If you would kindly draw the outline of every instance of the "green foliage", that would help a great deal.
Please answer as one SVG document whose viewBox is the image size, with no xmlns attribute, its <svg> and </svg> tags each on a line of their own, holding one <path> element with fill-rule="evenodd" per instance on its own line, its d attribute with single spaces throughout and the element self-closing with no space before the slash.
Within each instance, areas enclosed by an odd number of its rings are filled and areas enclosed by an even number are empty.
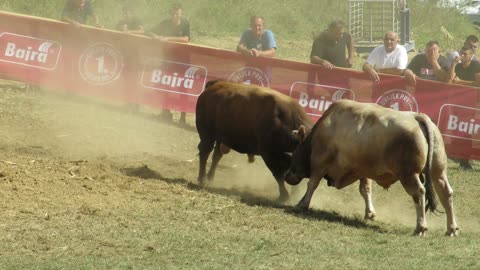
<svg viewBox="0 0 480 270">
<path fill-rule="evenodd" d="M 242 31 L 249 27 L 249 18 L 253 15 L 260 15 L 265 17 L 267 28 L 272 29 L 278 38 L 293 41 L 304 40 L 310 43 L 312 39 L 312 34 L 323 30 L 332 19 L 342 19 L 348 22 L 348 1 L 324 0 L 320 1 L 302 0 L 295 1 L 279 0 L 225 0 L 221 1 L 207 0 L 183 0 L 182 2 L 185 14 L 191 22 L 193 39 L 198 36 L 204 37 L 209 36 L 215 37 L 224 36 L 239 36 Z M 425 43 L 433 39 L 438 40 L 444 48 L 457 48 L 467 35 L 477 33 L 476 29 L 468 22 L 468 18 L 453 8 L 440 8 L 436 1 L 417 1 L 409 0 L 408 4 L 411 11 L 411 28 L 412 38 L 416 43 L 418 48 L 422 49 Z M 156 0 L 97 0 L 93 2 L 96 11 L 106 28 L 113 28 L 121 15 L 121 6 L 125 3 L 133 3 L 137 13 L 143 19 L 147 29 L 167 17 L 170 6 L 177 1 L 171 0 L 160 1 Z M 0 9 L 15 12 L 58 19 L 61 15 L 65 0 L 38 1 L 34 0 L 5 0 L 0 3 Z M 454 40 L 448 40 L 439 28 L 443 27 L 454 36 Z"/>
</svg>

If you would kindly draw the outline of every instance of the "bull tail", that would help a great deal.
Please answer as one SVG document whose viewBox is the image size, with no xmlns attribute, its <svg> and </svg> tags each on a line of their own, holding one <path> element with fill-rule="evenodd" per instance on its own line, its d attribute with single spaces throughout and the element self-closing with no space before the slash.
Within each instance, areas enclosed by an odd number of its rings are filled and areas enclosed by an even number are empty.
<svg viewBox="0 0 480 270">
<path fill-rule="evenodd" d="M 435 196 L 435 192 L 433 188 L 432 179 L 431 174 L 435 140 L 434 136 L 435 136 L 431 126 L 431 120 L 424 114 L 417 114 L 415 117 L 416 121 L 418 122 L 427 141 L 428 148 L 427 155 L 427 161 L 423 172 L 425 175 L 425 181 L 424 181 L 426 192 L 426 202 L 425 209 L 426 211 L 430 210 L 433 213 L 435 213 L 437 206 L 437 202 Z"/>
</svg>

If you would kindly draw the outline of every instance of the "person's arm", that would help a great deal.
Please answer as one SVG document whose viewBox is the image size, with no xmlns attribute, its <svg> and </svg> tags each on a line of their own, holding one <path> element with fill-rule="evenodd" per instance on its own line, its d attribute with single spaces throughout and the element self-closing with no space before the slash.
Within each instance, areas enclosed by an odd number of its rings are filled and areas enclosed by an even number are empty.
<svg viewBox="0 0 480 270">
<path fill-rule="evenodd" d="M 320 57 L 323 55 L 324 49 L 323 45 L 318 37 L 313 43 L 310 55 L 310 61 L 312 64 L 316 64 L 320 65 L 325 68 L 330 70 L 334 68 L 335 66 L 328 61 Z"/>
<path fill-rule="evenodd" d="M 246 56 L 253 56 L 252 52 L 247 48 L 246 43 L 246 37 L 248 30 L 247 30 L 242 33 L 242 34 L 239 42 L 236 48 L 236 51 Z"/>
<path fill-rule="evenodd" d="M 253 57 L 267 57 L 274 58 L 276 54 L 276 50 L 277 46 L 275 40 L 273 32 L 269 30 L 265 30 L 264 35 L 266 35 L 267 43 L 267 48 L 261 51 L 260 51 L 256 49 L 251 49 L 250 51 Z"/>
<path fill-rule="evenodd" d="M 77 26 L 80 26 L 81 24 L 81 23 L 69 17 L 67 16 L 69 15 L 66 15 L 62 16 L 62 21 L 63 21 L 70 24 Z"/>
<path fill-rule="evenodd" d="M 480 85 L 480 83 L 476 81 L 468 81 L 460 79 L 457 77 L 455 77 L 452 81 L 453 84 L 455 84 L 469 86 L 479 87 Z M 477 79 L 477 74 L 475 74 L 475 79 Z M 480 78 L 480 74 L 478 74 L 479 76 L 479 80 Z"/>
<path fill-rule="evenodd" d="M 411 70 L 407 68 L 404 72 L 405 79 L 407 80 L 409 84 L 415 85 L 416 83 L 416 74 Z"/>
<path fill-rule="evenodd" d="M 445 79 L 445 82 L 450 83 L 452 83 L 454 79 L 456 74 L 455 73 L 455 68 L 457 64 L 460 60 L 460 56 L 456 56 L 452 62 L 448 73 Z"/>
<path fill-rule="evenodd" d="M 379 68 L 378 73 L 388 74 L 401 76 L 402 75 L 403 75 L 405 70 L 404 69 L 394 68 L 387 68 L 385 69 L 380 69 Z"/>
<path fill-rule="evenodd" d="M 189 41 L 189 37 L 187 36 L 184 36 L 180 37 L 161 37 L 159 38 L 163 40 L 170 41 L 184 43 L 188 43 Z"/>
<path fill-rule="evenodd" d="M 380 81 L 380 78 L 378 74 L 375 70 L 373 66 L 367 62 L 362 66 L 362 70 L 368 74 L 370 75 L 371 80 L 377 83 Z"/>
<path fill-rule="evenodd" d="M 252 56 L 251 50 L 247 49 L 246 45 L 241 42 L 239 42 L 236 48 L 236 51 L 244 55 L 248 56 Z"/>
<path fill-rule="evenodd" d="M 431 62 L 434 71 L 435 77 L 437 81 L 442 81 L 442 82 L 446 81 L 447 76 L 447 72 L 442 68 L 438 62 L 438 58 L 437 60 L 432 61 L 432 64 Z"/>
<path fill-rule="evenodd" d="M 125 31 L 129 34 L 132 34 L 141 35 L 145 34 L 145 31 L 143 25 L 139 25 L 139 28 L 135 30 L 129 30 Z"/>
<path fill-rule="evenodd" d="M 267 50 L 261 51 L 254 49 L 252 49 L 253 55 L 256 57 L 275 57 L 276 51 L 276 49 L 274 48 L 272 48 Z"/>
<path fill-rule="evenodd" d="M 349 34 L 348 33 L 349 38 L 347 46 L 348 57 L 347 60 L 347 67 L 351 68 L 353 66 L 354 58 L 354 42 L 353 37 Z"/>
<path fill-rule="evenodd" d="M 443 69 L 439 62 L 440 52 L 438 48 L 434 47 L 432 51 L 431 52 L 431 57 L 426 59 L 430 59 L 428 61 L 432 66 L 435 75 L 435 79 L 438 81 L 445 81 L 447 76 L 447 72 Z"/>
</svg>

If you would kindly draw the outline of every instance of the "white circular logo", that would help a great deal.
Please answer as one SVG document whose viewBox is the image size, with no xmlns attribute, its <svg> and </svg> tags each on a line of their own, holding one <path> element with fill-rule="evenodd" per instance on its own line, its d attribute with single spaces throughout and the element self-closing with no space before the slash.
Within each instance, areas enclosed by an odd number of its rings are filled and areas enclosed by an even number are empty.
<svg viewBox="0 0 480 270">
<path fill-rule="evenodd" d="M 240 69 L 239 69 L 232 73 L 228 79 L 229 81 L 234 82 L 246 84 L 248 85 L 253 84 L 258 85 L 264 87 L 270 87 L 269 80 L 268 78 L 263 71 L 257 68 L 251 67 L 245 67 Z"/>
<path fill-rule="evenodd" d="M 418 112 L 418 104 L 414 96 L 408 92 L 404 90 L 398 89 L 393 89 L 384 93 L 376 100 L 376 104 L 381 105 L 381 106 L 394 109 L 398 111 L 405 111 Z"/>
<path fill-rule="evenodd" d="M 88 82 L 95 85 L 104 85 L 118 79 L 124 67 L 123 58 L 122 54 L 112 46 L 106 43 L 96 43 L 86 49 L 81 56 L 79 62 L 79 70 L 83 79 Z"/>
</svg>

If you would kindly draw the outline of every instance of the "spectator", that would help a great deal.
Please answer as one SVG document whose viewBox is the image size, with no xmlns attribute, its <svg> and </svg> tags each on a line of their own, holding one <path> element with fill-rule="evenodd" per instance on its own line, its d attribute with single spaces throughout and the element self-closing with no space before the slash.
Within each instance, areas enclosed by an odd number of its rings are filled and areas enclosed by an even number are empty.
<svg viewBox="0 0 480 270">
<path fill-rule="evenodd" d="M 475 50 L 471 47 L 466 46 L 459 52 L 459 56 L 456 57 L 450 67 L 449 72 L 447 78 L 447 82 L 451 83 L 464 85 L 471 86 L 480 86 L 480 63 L 476 60 L 472 60 L 475 52 Z"/>
<path fill-rule="evenodd" d="M 236 50 L 241 53 L 247 56 L 258 57 L 275 57 L 275 53 L 277 48 L 273 32 L 264 28 L 264 18 L 260 16 L 252 16 L 250 20 L 250 24 L 251 29 L 245 30 L 242 34 L 241 38 L 237 46 Z"/>
<path fill-rule="evenodd" d="M 392 31 L 390 31 L 385 34 L 384 39 L 384 44 L 377 47 L 371 52 L 367 59 L 367 62 L 363 66 L 362 70 L 369 74 L 370 77 L 373 81 L 378 83 L 380 80 L 378 73 L 381 73 L 397 75 L 403 75 L 404 70 L 407 68 L 408 58 L 406 48 L 398 44 L 398 34 Z"/>
<path fill-rule="evenodd" d="M 447 77 L 447 81 L 452 83 L 464 85 L 475 86 L 480 86 L 480 63 L 476 60 L 472 60 L 474 57 L 475 49 L 469 45 L 463 47 L 458 56 L 456 56 L 450 67 L 450 69 Z M 470 161 L 465 159 L 456 159 L 459 163 L 460 167 L 467 169 L 473 169 Z"/>
<path fill-rule="evenodd" d="M 445 81 L 447 73 L 449 69 L 448 62 L 446 58 L 440 54 L 440 44 L 436 41 L 429 41 L 425 47 L 425 53 L 417 54 L 411 61 L 404 73 L 406 79 L 412 84 L 416 84 L 416 79 L 417 77 L 428 80 Z"/>
<path fill-rule="evenodd" d="M 90 0 L 67 0 L 62 13 L 62 21 L 78 26 L 83 25 L 81 24 L 86 24 L 88 17 L 92 17 L 94 19 L 96 27 L 103 27 L 99 22 L 98 16 L 94 12 Z"/>
<path fill-rule="evenodd" d="M 151 30 L 151 36 L 156 39 L 167 41 L 186 43 L 190 42 L 190 24 L 188 20 L 183 17 L 183 12 L 181 4 L 174 4 L 171 10 L 170 17 L 157 25 Z"/>
<path fill-rule="evenodd" d="M 151 34 L 152 38 L 164 41 L 169 41 L 185 43 L 190 43 L 190 24 L 188 20 L 183 17 L 183 12 L 181 4 L 174 4 L 171 10 L 170 17 L 157 25 L 151 30 Z M 166 120 L 171 121 L 173 117 L 169 109 L 164 109 L 162 113 L 162 118 Z M 186 112 L 182 112 L 178 123 L 182 126 L 186 126 Z"/>
<path fill-rule="evenodd" d="M 352 67 L 353 63 L 353 59 L 354 45 L 353 40 L 350 34 L 345 32 L 345 23 L 341 20 L 335 20 L 330 23 L 328 29 L 321 33 L 313 42 L 310 58 L 311 63 L 318 64 L 327 69 L 332 69 L 335 67 Z M 346 51 L 348 51 L 348 59 L 346 56 Z"/>
<path fill-rule="evenodd" d="M 116 29 L 120 31 L 122 31 L 129 34 L 136 34 L 143 35 L 145 31 L 144 30 L 143 24 L 139 17 L 135 15 L 133 8 L 131 5 L 124 5 L 122 9 L 123 14 L 123 18 L 117 23 Z"/>
<path fill-rule="evenodd" d="M 477 48 L 479 44 L 479 40 L 477 36 L 473 35 L 469 35 L 465 40 L 463 46 L 464 47 L 470 47 L 474 49 L 474 50 Z M 447 60 L 448 60 L 447 65 L 450 67 L 453 62 L 458 55 L 459 57 L 459 52 L 457 51 L 453 51 L 448 55 Z M 474 56 L 474 60 L 478 60 L 475 58 Z"/>
</svg>

